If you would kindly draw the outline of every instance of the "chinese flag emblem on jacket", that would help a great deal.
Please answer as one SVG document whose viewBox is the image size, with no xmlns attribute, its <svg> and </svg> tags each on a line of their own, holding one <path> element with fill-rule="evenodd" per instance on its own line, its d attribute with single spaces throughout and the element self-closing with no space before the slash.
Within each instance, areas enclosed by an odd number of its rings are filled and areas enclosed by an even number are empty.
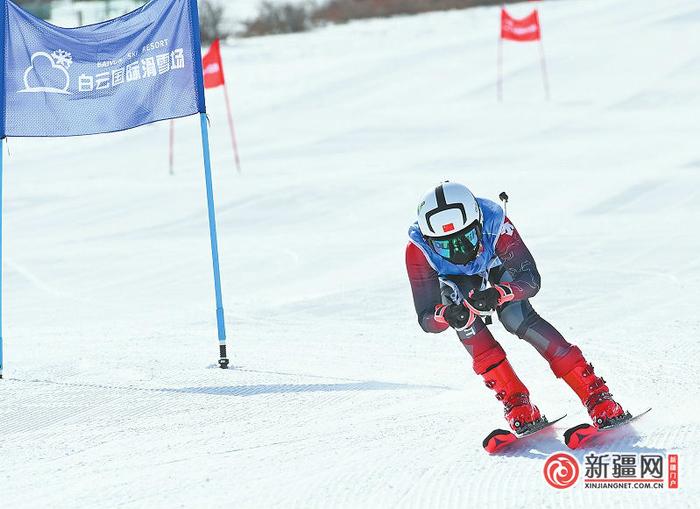
<svg viewBox="0 0 700 509">
<path fill-rule="evenodd" d="M 536 41 L 540 40 L 541 36 L 540 24 L 537 10 L 534 10 L 531 14 L 524 18 L 520 19 L 513 18 L 505 9 L 501 9 L 501 38 L 505 40 L 510 40 L 522 42 L 532 41 Z"/>
<path fill-rule="evenodd" d="M 213 88 L 224 85 L 225 81 L 220 49 L 220 42 L 217 38 L 212 44 L 207 54 L 203 58 L 203 66 L 204 84 L 205 88 Z"/>
</svg>

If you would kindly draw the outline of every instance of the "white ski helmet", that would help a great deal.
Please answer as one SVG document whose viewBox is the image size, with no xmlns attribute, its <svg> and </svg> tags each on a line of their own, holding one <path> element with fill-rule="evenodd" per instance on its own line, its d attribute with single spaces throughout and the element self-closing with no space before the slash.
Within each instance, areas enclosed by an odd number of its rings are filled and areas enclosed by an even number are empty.
<svg viewBox="0 0 700 509">
<path fill-rule="evenodd" d="M 454 263 L 465 264 L 473 260 L 478 254 L 481 242 L 482 224 L 482 215 L 481 210 L 474 196 L 465 185 L 446 181 L 429 191 L 423 198 L 418 208 L 418 222 L 421 232 L 435 252 L 444 258 Z"/>
</svg>

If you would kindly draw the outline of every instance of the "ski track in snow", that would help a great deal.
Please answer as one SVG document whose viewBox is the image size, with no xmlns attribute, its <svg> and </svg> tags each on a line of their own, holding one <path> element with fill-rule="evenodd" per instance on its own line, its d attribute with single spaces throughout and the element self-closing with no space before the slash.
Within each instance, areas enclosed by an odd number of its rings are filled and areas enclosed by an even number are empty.
<svg viewBox="0 0 700 509">
<path fill-rule="evenodd" d="M 544 103 L 536 45 L 505 44 L 505 104 L 495 103 L 496 7 L 352 23 L 307 33 L 235 41 L 223 49 L 244 170 L 235 172 L 221 90 L 208 91 L 223 290 L 232 370 L 215 368 L 217 349 L 207 221 L 197 118 L 177 121 L 176 176 L 167 175 L 167 122 L 113 135 L 65 140 L 10 139 L 6 161 L 4 298 L 5 378 L 0 384 L 0 506 L 5 507 L 135 508 L 146 507 L 438 508 L 487 507 L 691 507 L 700 494 L 693 481 L 698 470 L 700 321 L 696 312 L 700 268 L 694 222 L 698 214 L 700 21 L 695 0 L 646 1 L 574 0 L 539 4 L 553 100 Z M 491 429 L 505 426 L 500 405 L 472 372 L 466 353 L 452 334 L 424 335 L 416 323 L 403 261 L 406 231 L 421 192 L 443 179 L 462 180 L 485 198 L 510 193 L 509 213 L 536 258 L 544 283 L 532 305 L 586 353 L 622 404 L 633 412 L 654 408 L 633 426 L 600 436 L 593 449 L 601 453 L 679 453 L 681 490 L 552 490 L 541 472 L 547 455 L 564 449 L 563 430 L 587 419 L 584 409 L 532 348 L 494 324 L 492 329 L 541 410 L 551 418 L 569 414 L 560 424 L 496 457 L 487 457 L 480 442 Z M 508 7 L 516 16 L 528 13 L 531 3 Z"/>
</svg>

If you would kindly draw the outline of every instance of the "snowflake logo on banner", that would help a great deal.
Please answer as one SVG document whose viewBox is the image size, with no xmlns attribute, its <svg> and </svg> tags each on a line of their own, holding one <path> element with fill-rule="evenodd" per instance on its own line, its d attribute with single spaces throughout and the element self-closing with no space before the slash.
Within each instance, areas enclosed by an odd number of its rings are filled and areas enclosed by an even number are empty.
<svg viewBox="0 0 700 509">
<path fill-rule="evenodd" d="M 64 67 L 68 70 L 73 62 L 72 58 L 72 54 L 64 50 L 58 49 L 53 52 L 52 55 L 55 63 Z"/>
<path fill-rule="evenodd" d="M 72 56 L 68 51 L 58 49 L 49 54 L 48 52 L 38 51 L 31 55 L 30 64 L 26 69 L 23 77 L 24 89 L 18 90 L 18 93 L 36 93 L 69 94 L 70 76 L 67 70 L 72 63 Z"/>
</svg>

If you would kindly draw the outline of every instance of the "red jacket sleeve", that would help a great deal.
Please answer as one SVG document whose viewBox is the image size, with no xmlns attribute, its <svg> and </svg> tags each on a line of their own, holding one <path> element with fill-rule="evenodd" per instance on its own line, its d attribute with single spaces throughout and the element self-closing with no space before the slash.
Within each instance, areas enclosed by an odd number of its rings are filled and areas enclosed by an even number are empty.
<svg viewBox="0 0 700 509">
<path fill-rule="evenodd" d="M 534 259 L 512 222 L 506 217 L 496 244 L 496 254 L 502 262 L 500 273 L 499 283 L 508 282 L 514 293 L 514 300 L 522 300 L 532 297 L 538 293 L 541 285 L 541 278 L 536 266 Z"/>
<path fill-rule="evenodd" d="M 435 306 L 442 303 L 438 274 L 429 264 L 420 248 L 410 242 L 406 248 L 406 266 L 413 296 L 414 304 L 419 324 L 425 332 L 438 333 L 446 330 L 449 326 L 443 323 L 436 322 L 434 318 Z"/>
</svg>

